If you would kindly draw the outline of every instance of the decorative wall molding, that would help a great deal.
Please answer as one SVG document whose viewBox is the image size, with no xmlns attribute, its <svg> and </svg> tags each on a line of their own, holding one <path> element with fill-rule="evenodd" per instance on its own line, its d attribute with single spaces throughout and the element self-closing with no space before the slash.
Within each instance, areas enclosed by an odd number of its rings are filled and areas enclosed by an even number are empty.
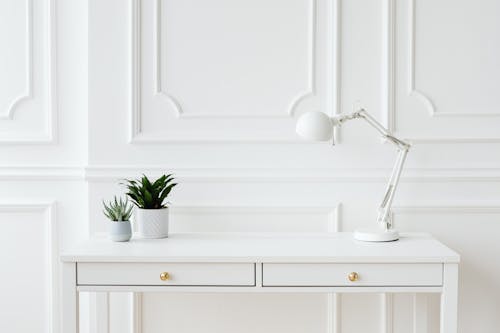
<svg viewBox="0 0 500 333">
<path fill-rule="evenodd" d="M 111 333 L 110 328 L 110 314 L 111 310 L 110 305 L 110 296 L 111 296 L 109 292 L 94 292 L 90 294 L 90 320 L 91 328 L 89 333 Z"/>
<path fill-rule="evenodd" d="M 342 308 L 341 310 L 342 302 L 342 295 L 339 293 L 327 293 L 327 304 L 326 308 L 327 312 L 327 328 L 326 333 L 341 333 L 341 318 Z"/>
<path fill-rule="evenodd" d="M 327 333 L 341 333 L 341 325 L 342 303 L 342 295 L 339 293 L 329 293 L 326 295 L 327 299 L 327 304 L 326 308 L 327 312 Z M 337 203 L 334 209 L 329 214 L 329 221 L 327 227 L 327 232 L 342 232 L 342 203 Z"/>
<path fill-rule="evenodd" d="M 132 317 L 131 315 L 132 321 L 132 333 L 142 333 L 142 326 L 143 328 L 142 321 L 142 299 L 143 294 L 138 292 L 136 293 L 132 293 L 130 294 L 131 300 L 131 309 Z"/>
<path fill-rule="evenodd" d="M 351 168 L 347 169 L 313 168 L 282 169 L 272 168 L 174 168 L 170 167 L 167 169 L 184 182 L 309 182 L 351 182 L 355 183 L 366 182 L 387 182 L 391 171 L 391 168 Z M 458 168 L 454 169 L 442 168 L 427 168 L 415 169 L 409 168 L 404 170 L 401 178 L 401 182 L 427 182 L 431 183 L 444 182 L 500 182 L 500 168 Z M 136 177 L 143 173 L 154 176 L 159 176 L 167 170 L 160 166 L 116 166 L 96 165 L 85 168 L 85 177 L 88 181 L 95 182 L 100 181 L 107 182 L 130 177 Z"/>
<path fill-rule="evenodd" d="M 394 297 L 392 293 L 384 293 L 380 295 L 381 307 L 381 331 L 383 333 L 394 333 Z"/>
<path fill-rule="evenodd" d="M 416 87 L 415 78 L 416 56 L 415 52 L 416 42 L 416 0 L 410 0 L 409 13 L 408 12 L 409 33 L 410 37 L 408 41 L 409 67 L 408 71 L 409 73 L 408 88 L 409 94 L 414 96 L 421 100 L 421 101 L 428 111 L 431 116 L 441 116 L 464 117 L 496 117 L 500 116 L 500 111 L 490 112 L 439 112 L 430 97 L 428 96 L 421 90 Z"/>
<path fill-rule="evenodd" d="M 33 82 L 33 13 L 33 4 L 32 0 L 25 0 L 26 10 L 25 12 L 26 16 L 26 22 L 25 27 L 26 31 L 25 44 L 26 49 L 25 58 L 25 66 L 26 70 L 25 83 L 24 91 L 14 98 L 7 108 L 6 112 L 0 114 L 0 119 L 7 119 L 12 120 L 13 118 L 14 112 L 18 105 L 24 101 L 32 98 Z"/>
<path fill-rule="evenodd" d="M 154 50 L 153 54 L 154 74 L 154 95 L 163 97 L 170 104 L 178 119 L 188 118 L 217 120 L 222 119 L 261 119 L 292 118 L 298 105 L 317 95 L 317 46 L 318 18 L 317 0 L 308 0 L 309 8 L 308 12 L 309 20 L 308 32 L 309 36 L 308 57 L 308 77 L 307 88 L 303 91 L 299 92 L 282 114 L 266 114 L 262 113 L 240 114 L 216 113 L 206 114 L 198 112 L 185 112 L 179 100 L 166 90 L 161 77 L 162 69 L 161 40 L 161 0 L 155 0 L 154 31 Z M 160 134 L 143 133 L 141 122 L 141 115 L 142 111 L 141 102 L 142 97 L 141 84 L 141 14 L 142 0 L 131 0 L 131 79 L 130 122 L 129 143 L 137 143 L 160 144 L 171 142 L 230 142 L 242 143 L 246 142 L 263 143 L 276 143 L 299 142 L 288 138 L 260 138 L 256 136 L 245 138 L 229 138 L 205 133 L 198 131 L 196 135 L 189 138 L 177 138 Z M 333 93 L 326 93 L 326 105 L 327 111 L 337 115 L 340 102 L 339 74 L 340 56 L 340 0 L 334 0 L 332 4 L 327 0 L 327 25 L 329 29 L 326 33 L 328 41 L 326 47 L 327 56 L 326 67 L 326 90 Z M 338 129 L 334 135 L 338 136 Z"/>
<path fill-rule="evenodd" d="M 466 203 L 444 202 L 443 203 L 428 205 L 397 205 L 392 208 L 392 217 L 395 225 L 397 225 L 397 216 L 401 214 L 410 214 L 414 215 L 423 214 L 434 214 L 432 215 L 449 214 L 473 215 L 482 214 L 500 214 L 500 205 L 496 203 L 490 205 L 483 203 Z M 427 318 L 428 316 L 428 305 L 427 296 L 424 294 L 415 294 L 413 296 L 412 308 L 413 324 L 413 333 L 420 333 L 427 332 L 428 326 Z"/>
<path fill-rule="evenodd" d="M 443 204 L 423 205 L 399 205 L 392 208 L 394 221 L 398 213 L 399 214 L 472 214 L 500 214 L 500 205 L 496 204 L 487 205 L 483 203 L 479 204 L 461 203 L 441 203 Z"/>
<path fill-rule="evenodd" d="M 155 66 L 154 74 L 155 76 L 155 94 L 163 96 L 167 100 L 169 101 L 172 107 L 176 113 L 177 117 L 183 116 L 183 111 L 182 107 L 176 98 L 170 94 L 166 91 L 165 86 L 162 81 L 162 54 L 161 50 L 162 36 L 161 29 L 162 21 L 161 15 L 162 13 L 161 8 L 161 4 L 162 0 L 155 0 L 154 31 L 154 44 L 155 50 L 153 54 L 154 58 L 153 62 Z M 140 21 L 139 21 L 136 28 L 140 30 Z M 140 68 L 140 63 L 138 65 Z"/>
<path fill-rule="evenodd" d="M 56 37 L 56 0 L 47 0 L 47 9 L 45 13 L 47 25 L 45 28 L 46 38 L 46 45 L 44 45 L 44 54 L 46 73 L 45 84 L 47 88 L 46 105 L 47 118 L 45 124 L 46 131 L 42 134 L 36 134 L 19 137 L 6 137 L 0 138 L 0 144 L 41 144 L 56 143 L 57 139 L 57 110 L 56 87 Z M 26 13 L 27 17 L 27 31 L 26 42 L 27 48 L 26 59 L 27 75 L 26 79 L 27 83 L 25 91 L 23 92 L 13 101 L 5 114 L 0 114 L 0 120 L 5 120 L 14 121 L 14 113 L 19 107 L 22 102 L 33 98 L 33 34 L 34 30 L 33 23 L 34 19 L 33 6 L 33 0 L 25 0 L 27 7 Z M 41 74 L 44 71 L 40 70 Z"/>
<path fill-rule="evenodd" d="M 327 322 L 327 333 L 341 333 L 341 294 L 335 293 L 329 293 L 326 295 L 327 299 L 326 314 Z M 143 333 L 142 317 L 143 315 L 142 309 L 143 293 L 139 292 L 130 293 L 131 315 L 131 333 Z M 101 333 L 107 333 L 107 331 L 95 331 Z"/>
<path fill-rule="evenodd" d="M 327 20 L 327 40 L 332 41 L 327 44 L 327 57 L 333 60 L 327 62 L 326 68 L 327 74 L 326 87 L 327 91 L 332 93 L 327 93 L 326 105 L 327 113 L 333 116 L 341 114 L 341 60 L 342 38 L 341 29 L 342 17 L 341 12 L 342 0 L 333 0 L 332 2 L 328 1 L 329 7 L 329 15 L 331 18 Z M 336 126 L 334 129 L 333 139 L 335 143 L 341 143 L 341 128 Z"/>
<path fill-rule="evenodd" d="M 421 137 L 417 138 L 408 138 L 407 140 L 414 144 L 467 144 L 472 143 L 476 144 L 491 143 L 500 143 L 500 138 L 492 137 L 438 137 L 434 138 L 430 137 Z"/>
<path fill-rule="evenodd" d="M 338 169 L 316 168 L 285 169 L 267 168 L 174 168 L 170 167 L 167 169 L 185 182 L 326 182 L 351 182 L 355 183 L 366 182 L 386 182 L 391 172 L 391 168 Z M 154 176 L 161 175 L 166 169 L 160 166 L 149 165 L 145 166 L 98 165 L 85 167 L 81 166 L 44 166 L 0 166 L 0 181 L 10 181 L 14 180 L 21 181 L 61 181 L 84 180 L 92 182 L 110 182 L 129 177 L 136 177 L 144 173 Z M 453 169 L 441 168 L 425 168 L 415 169 L 409 168 L 404 170 L 401 182 L 426 182 L 430 183 L 449 182 L 500 182 L 500 168 L 457 168 Z"/>
<path fill-rule="evenodd" d="M 162 0 L 155 0 L 155 38 L 154 36 L 155 44 L 154 60 L 155 68 L 155 93 L 165 97 L 172 106 L 178 117 L 195 118 L 284 118 L 293 117 L 296 107 L 304 100 L 312 96 L 316 95 L 316 44 L 318 27 L 317 18 L 317 0 L 308 0 L 309 31 L 308 52 L 308 85 L 306 90 L 298 93 L 289 104 L 288 109 L 282 114 L 260 114 L 256 113 L 244 114 L 234 114 L 228 113 L 208 114 L 197 112 L 184 112 L 182 107 L 177 98 L 167 92 L 162 81 L 162 58 L 161 45 L 162 41 L 161 26 L 161 4 Z"/>
<path fill-rule="evenodd" d="M 142 0 L 130 0 L 131 7 L 130 8 L 130 32 L 131 40 L 130 47 L 131 62 L 130 85 L 130 123 L 129 142 L 132 143 L 136 141 L 141 133 L 141 118 L 140 114 L 141 106 L 141 94 L 140 90 L 141 70 L 141 49 L 140 26 L 141 9 L 140 2 Z"/>
<path fill-rule="evenodd" d="M 48 89 L 48 101 L 47 106 L 48 114 L 47 125 L 49 134 L 48 137 L 47 142 L 53 143 L 57 143 L 57 68 L 57 37 L 56 22 L 57 18 L 56 11 L 56 0 L 49 0 L 49 16 L 48 23 L 49 21 L 48 33 L 47 60 L 48 76 L 46 82 Z"/>
<path fill-rule="evenodd" d="M 427 296 L 424 294 L 413 294 L 413 333 L 424 333 L 428 332 L 428 311 Z"/>
<path fill-rule="evenodd" d="M 382 21 L 383 22 L 381 39 L 382 45 L 382 53 L 381 57 L 382 61 L 381 66 L 382 71 L 381 98 L 381 104 L 382 116 L 381 123 L 392 132 L 396 131 L 395 116 L 395 48 L 395 33 L 396 29 L 395 24 L 395 0 L 383 0 Z"/>
<path fill-rule="evenodd" d="M 408 0 L 410 1 L 408 17 L 408 27 L 409 31 L 408 46 L 408 83 L 407 81 L 408 89 L 408 95 L 412 96 L 412 95 L 419 99 L 428 111 L 431 116 L 434 116 L 436 112 L 435 106 L 430 97 L 416 87 L 415 81 L 415 70 L 416 56 L 415 52 L 416 38 L 416 4 L 415 0 Z"/>
<path fill-rule="evenodd" d="M 409 310 L 413 319 L 411 331 L 413 333 L 424 333 L 428 332 L 428 313 L 427 294 L 421 293 L 415 293 L 411 295 L 412 299 L 411 308 Z M 397 318 L 394 317 L 394 306 L 395 308 L 394 294 L 390 293 L 381 294 L 381 308 L 382 312 L 381 327 L 381 333 L 394 333 L 394 322 Z"/>
<path fill-rule="evenodd" d="M 10 181 L 14 180 L 21 181 L 32 181 L 34 180 L 47 181 L 62 180 L 60 181 L 73 180 L 85 180 L 85 171 L 84 167 L 70 166 L 34 166 L 0 166 L 0 180 L 5 181 Z"/>
<path fill-rule="evenodd" d="M 381 66 L 385 74 L 383 78 L 381 93 L 382 104 L 381 108 L 383 112 L 382 120 L 383 124 L 393 132 L 397 132 L 397 114 L 395 106 L 396 92 L 395 80 L 396 70 L 396 44 L 395 37 L 397 29 L 396 22 L 396 0 L 384 0 L 382 36 L 381 39 L 383 43 L 382 52 L 382 62 Z M 409 0 L 407 15 L 408 32 L 407 45 L 408 58 L 407 61 L 408 79 L 406 83 L 408 96 L 413 96 L 419 100 L 428 112 L 430 117 L 438 117 L 469 118 L 473 117 L 480 118 L 500 116 L 500 111 L 490 112 L 438 112 L 434 103 L 422 90 L 416 87 L 415 80 L 416 57 L 415 53 L 416 43 L 416 0 Z M 450 144 L 477 143 L 496 143 L 500 142 L 500 137 L 420 137 L 406 139 L 416 144 L 439 144 L 443 143 Z"/>
<path fill-rule="evenodd" d="M 5 202 L 5 201 L 0 202 L 0 212 L 39 212 L 44 214 L 45 234 L 47 241 L 46 247 L 47 255 L 45 266 L 48 268 L 46 279 L 47 279 L 45 308 L 40 311 L 45 311 L 45 315 L 47 319 L 45 332 L 50 333 L 58 333 L 60 325 L 59 306 L 59 256 L 58 233 L 56 222 L 56 204 L 54 201 L 44 202 L 25 202 L 20 200 L 18 201 Z"/>
</svg>

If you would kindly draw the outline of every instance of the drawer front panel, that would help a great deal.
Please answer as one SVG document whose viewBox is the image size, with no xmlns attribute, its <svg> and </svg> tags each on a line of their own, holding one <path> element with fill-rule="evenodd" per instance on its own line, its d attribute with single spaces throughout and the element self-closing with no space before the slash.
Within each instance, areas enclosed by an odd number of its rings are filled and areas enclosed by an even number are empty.
<svg viewBox="0 0 500 333">
<path fill-rule="evenodd" d="M 228 263 L 77 263 L 77 281 L 78 285 L 114 285 L 118 286 L 122 285 L 169 286 L 255 286 L 255 265 L 251 263 L 250 264 Z"/>
<path fill-rule="evenodd" d="M 327 263 L 313 264 L 286 264 L 263 264 L 263 286 L 380 286 L 442 286 L 442 264 L 331 264 Z"/>
</svg>

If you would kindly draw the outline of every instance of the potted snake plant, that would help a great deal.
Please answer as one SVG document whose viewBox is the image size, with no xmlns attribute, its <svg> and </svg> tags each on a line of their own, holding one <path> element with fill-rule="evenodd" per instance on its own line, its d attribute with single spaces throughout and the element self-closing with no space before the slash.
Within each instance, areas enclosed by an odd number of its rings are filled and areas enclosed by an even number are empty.
<svg viewBox="0 0 500 333">
<path fill-rule="evenodd" d="M 177 184 L 173 182 L 175 178 L 171 174 L 164 175 L 153 181 L 149 180 L 144 174 L 141 179 L 133 180 L 126 179 L 124 184 L 129 192 L 125 193 L 136 207 L 135 212 L 135 222 L 137 225 L 138 236 L 142 238 L 164 238 L 168 237 L 169 216 L 168 203 L 167 199 L 171 191 Z"/>
<path fill-rule="evenodd" d="M 131 227 L 130 220 L 132 213 L 133 206 L 129 203 L 128 199 L 123 200 L 121 197 L 118 201 L 116 195 L 113 200 L 107 203 L 103 201 L 103 212 L 105 216 L 109 219 L 108 226 L 108 232 L 109 238 L 113 241 L 122 242 L 130 240 L 132 233 Z"/>
</svg>

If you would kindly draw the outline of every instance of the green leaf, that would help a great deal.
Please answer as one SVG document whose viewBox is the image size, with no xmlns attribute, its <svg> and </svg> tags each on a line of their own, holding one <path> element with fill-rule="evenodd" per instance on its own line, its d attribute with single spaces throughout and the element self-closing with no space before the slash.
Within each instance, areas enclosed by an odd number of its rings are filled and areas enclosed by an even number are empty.
<svg viewBox="0 0 500 333">
<path fill-rule="evenodd" d="M 162 176 L 153 183 L 152 187 L 155 188 L 161 188 L 162 186 L 165 182 L 168 176 L 170 176 L 171 175 L 165 176 L 167 175 L 164 175 Z"/>
<path fill-rule="evenodd" d="M 151 188 L 151 184 L 148 178 L 143 174 L 142 181 L 142 183 L 143 187 L 147 188 Z"/>
<path fill-rule="evenodd" d="M 120 197 L 118 200 L 115 195 L 114 199 L 107 203 L 103 201 L 103 212 L 105 216 L 109 219 L 113 221 L 122 221 L 129 220 L 133 206 L 129 202 L 127 198 L 124 199 Z"/>
<path fill-rule="evenodd" d="M 171 190 L 177 184 L 173 184 L 174 178 L 172 174 L 164 174 L 154 181 L 150 181 L 147 176 L 143 174 L 141 178 L 136 180 L 131 180 L 125 179 L 122 183 L 128 191 L 126 195 L 131 201 L 135 205 L 141 208 L 154 209 L 164 207 L 164 201 L 168 196 Z M 121 213 L 125 214 L 126 210 Z"/>
<path fill-rule="evenodd" d="M 174 187 L 178 184 L 174 183 L 166 187 L 160 195 L 160 204 L 163 205 L 163 201 L 166 199 L 173 188 Z"/>
<path fill-rule="evenodd" d="M 144 191 L 144 198 L 143 196 L 145 208 L 154 208 L 153 201 L 154 203 L 153 198 L 150 192 L 146 189 Z"/>
</svg>

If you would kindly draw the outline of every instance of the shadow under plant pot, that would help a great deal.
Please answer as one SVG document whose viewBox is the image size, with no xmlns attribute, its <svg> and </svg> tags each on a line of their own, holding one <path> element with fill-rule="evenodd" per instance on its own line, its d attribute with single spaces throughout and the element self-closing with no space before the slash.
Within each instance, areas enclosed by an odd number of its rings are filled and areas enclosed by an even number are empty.
<svg viewBox="0 0 500 333">
<path fill-rule="evenodd" d="M 136 207 L 135 214 L 135 221 L 137 225 L 138 236 L 142 238 L 154 239 L 157 238 L 168 238 L 169 216 L 169 211 L 168 207 L 157 209 L 144 209 Z"/>
</svg>

